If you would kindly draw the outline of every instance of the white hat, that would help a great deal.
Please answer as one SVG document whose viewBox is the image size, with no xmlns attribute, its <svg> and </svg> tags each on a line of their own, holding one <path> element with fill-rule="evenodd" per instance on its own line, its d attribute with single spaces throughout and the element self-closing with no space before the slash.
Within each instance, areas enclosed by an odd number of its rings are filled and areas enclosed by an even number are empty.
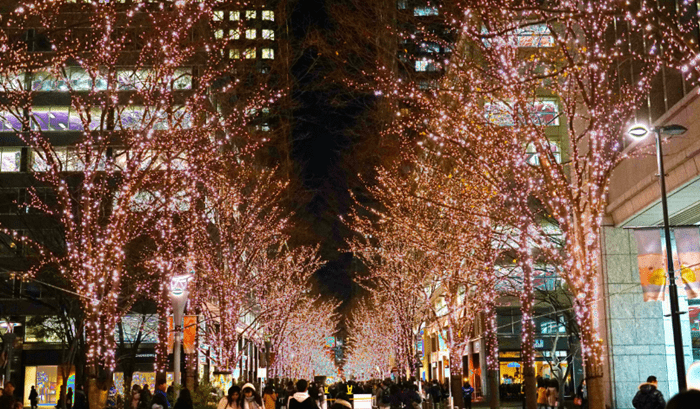
<svg viewBox="0 0 700 409">
<path fill-rule="evenodd" d="M 253 390 L 254 391 L 256 391 L 255 386 L 251 383 L 245 383 L 241 389 L 241 391 L 243 391 L 247 388 L 249 388 Z"/>
</svg>

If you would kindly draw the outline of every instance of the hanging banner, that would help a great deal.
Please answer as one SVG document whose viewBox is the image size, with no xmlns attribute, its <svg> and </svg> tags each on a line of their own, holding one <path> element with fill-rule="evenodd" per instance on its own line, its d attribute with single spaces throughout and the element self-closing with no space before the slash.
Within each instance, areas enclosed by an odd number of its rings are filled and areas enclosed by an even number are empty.
<svg viewBox="0 0 700 409">
<path fill-rule="evenodd" d="M 184 316 L 183 335 L 182 345 L 185 353 L 187 354 L 191 354 L 195 352 L 195 340 L 197 332 L 197 316 L 192 315 L 190 316 Z M 169 330 L 168 335 L 168 346 L 167 353 L 172 355 L 173 351 L 174 341 L 173 316 L 168 317 L 168 326 Z"/>
<path fill-rule="evenodd" d="M 658 229 L 640 229 L 634 231 L 637 244 L 638 256 L 638 266 L 643 293 L 644 301 L 660 301 L 664 299 L 664 293 L 666 282 L 666 272 L 664 268 L 664 256 L 662 252 L 660 233 Z"/>
<path fill-rule="evenodd" d="M 680 275 L 684 284 L 688 299 L 693 299 L 700 298 L 700 228 L 695 227 L 674 228 L 674 233 L 680 268 Z"/>
</svg>

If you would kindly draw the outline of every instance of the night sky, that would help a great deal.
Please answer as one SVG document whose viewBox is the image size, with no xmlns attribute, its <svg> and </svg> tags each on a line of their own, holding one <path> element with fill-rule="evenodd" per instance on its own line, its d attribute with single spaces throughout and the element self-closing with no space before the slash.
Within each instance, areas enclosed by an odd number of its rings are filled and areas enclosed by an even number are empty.
<svg viewBox="0 0 700 409">
<path fill-rule="evenodd" d="M 322 257 L 329 262 L 316 275 L 317 290 L 323 295 L 332 296 L 343 302 L 346 308 L 358 289 L 352 281 L 352 272 L 357 266 L 352 254 L 340 250 L 344 247 L 344 241 L 352 233 L 343 225 L 338 216 L 346 213 L 351 205 L 349 189 L 362 188 L 356 175 L 363 161 L 357 157 L 357 138 L 352 137 L 358 119 L 366 110 L 366 105 L 361 98 L 339 103 L 349 91 L 328 77 L 334 67 L 315 47 L 304 47 L 304 41 L 311 32 L 326 36 L 333 36 L 334 28 L 323 0 L 299 0 L 291 14 L 293 41 L 296 46 L 298 59 L 291 70 L 297 81 L 292 96 L 297 105 L 293 113 L 293 122 L 291 155 L 296 168 L 297 183 L 293 184 L 297 190 L 296 219 L 299 230 L 304 232 L 306 236 L 302 241 L 306 244 L 320 243 Z"/>
</svg>

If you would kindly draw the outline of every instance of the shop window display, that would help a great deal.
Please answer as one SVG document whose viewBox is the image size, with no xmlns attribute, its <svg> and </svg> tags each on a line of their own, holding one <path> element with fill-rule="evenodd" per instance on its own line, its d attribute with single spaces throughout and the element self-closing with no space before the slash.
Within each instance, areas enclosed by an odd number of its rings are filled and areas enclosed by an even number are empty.
<svg viewBox="0 0 700 409">
<path fill-rule="evenodd" d="M 139 386 L 148 385 L 150 391 L 152 392 L 155 390 L 156 372 L 134 372 L 132 378 L 132 385 L 138 384 Z M 124 376 L 123 372 L 115 372 L 113 375 L 113 381 L 119 395 L 123 395 L 124 391 Z M 171 385 L 174 380 L 173 372 L 166 372 L 166 378 L 167 384 Z"/>
<path fill-rule="evenodd" d="M 25 368 L 25 390 L 26 388 L 25 399 L 28 395 L 28 392 L 32 385 L 35 385 L 38 395 L 38 403 L 40 407 L 54 407 L 58 401 L 61 387 L 63 383 L 63 378 L 61 374 L 61 369 L 57 366 L 29 366 Z M 75 389 L 75 375 L 73 369 L 67 380 L 67 388 Z M 25 400 L 25 406 L 29 406 L 28 400 Z"/>
</svg>

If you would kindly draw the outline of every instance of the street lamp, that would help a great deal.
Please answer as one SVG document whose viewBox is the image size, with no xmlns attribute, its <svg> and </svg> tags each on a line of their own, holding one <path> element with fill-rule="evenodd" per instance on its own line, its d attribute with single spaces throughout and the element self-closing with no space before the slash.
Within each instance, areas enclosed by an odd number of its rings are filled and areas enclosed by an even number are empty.
<svg viewBox="0 0 700 409">
<path fill-rule="evenodd" d="M 183 338 L 184 312 L 189 292 L 187 288 L 189 281 L 193 278 L 193 274 L 188 272 L 187 274 L 175 276 L 171 279 L 170 288 L 170 295 L 173 311 L 173 318 L 174 340 L 173 346 L 174 362 L 174 383 L 181 386 L 181 346 Z"/>
<path fill-rule="evenodd" d="M 649 133 L 653 133 L 655 136 L 657 160 L 660 184 L 663 219 L 663 223 L 667 260 L 667 269 L 669 277 L 669 293 L 676 362 L 679 392 L 685 391 L 687 387 L 682 335 L 680 321 L 680 312 L 678 300 L 677 286 L 675 280 L 675 276 L 671 242 L 668 211 L 662 146 L 661 135 L 683 135 L 688 129 L 682 126 L 674 124 L 655 128 L 648 128 L 643 125 L 638 125 L 631 128 L 628 133 L 635 138 L 642 139 Z"/>
</svg>

